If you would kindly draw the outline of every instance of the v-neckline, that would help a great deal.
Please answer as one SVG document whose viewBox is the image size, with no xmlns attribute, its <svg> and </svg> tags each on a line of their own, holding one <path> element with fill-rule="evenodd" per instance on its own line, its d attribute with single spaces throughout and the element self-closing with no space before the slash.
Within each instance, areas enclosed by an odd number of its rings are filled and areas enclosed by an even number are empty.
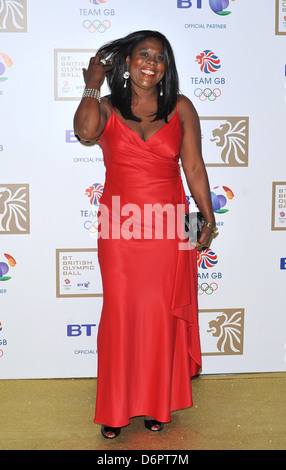
<svg viewBox="0 0 286 470">
<path fill-rule="evenodd" d="M 164 129 L 167 124 L 172 123 L 170 122 L 174 119 L 178 112 L 177 108 L 172 118 L 159 129 L 152 134 L 148 139 L 144 140 L 140 137 L 138 133 L 131 128 L 119 118 L 112 108 L 112 112 L 114 115 L 118 120 L 118 121 L 126 127 L 139 138 L 141 142 L 146 143 L 156 135 L 163 129 Z"/>
</svg>

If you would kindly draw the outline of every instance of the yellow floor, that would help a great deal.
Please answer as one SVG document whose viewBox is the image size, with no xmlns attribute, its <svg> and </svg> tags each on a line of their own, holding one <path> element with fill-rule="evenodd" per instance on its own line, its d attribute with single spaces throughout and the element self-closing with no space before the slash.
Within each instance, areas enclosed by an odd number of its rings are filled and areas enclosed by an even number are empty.
<svg viewBox="0 0 286 470">
<path fill-rule="evenodd" d="M 100 426 L 93 423 L 94 406 L 96 391 L 96 379 L 28 380 L 0 380 L 0 450 L 132 450 L 259 450 L 286 450 L 286 373 L 269 373 L 267 374 L 250 374 L 219 376 L 202 376 L 193 380 L 193 391 L 194 407 L 172 413 L 172 421 L 159 433 L 152 433 L 144 428 L 142 417 L 132 419 L 131 424 L 122 430 L 120 435 L 116 440 L 108 441 L 100 435 Z"/>
</svg>

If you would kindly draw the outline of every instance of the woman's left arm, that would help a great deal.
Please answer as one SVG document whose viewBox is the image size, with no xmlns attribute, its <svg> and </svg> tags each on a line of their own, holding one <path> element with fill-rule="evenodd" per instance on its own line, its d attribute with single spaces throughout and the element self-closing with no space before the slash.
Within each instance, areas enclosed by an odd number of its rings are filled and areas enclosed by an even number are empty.
<svg viewBox="0 0 286 470">
<path fill-rule="evenodd" d="M 181 96 L 178 102 L 178 109 L 183 129 L 183 139 L 180 154 L 182 165 L 186 178 L 189 189 L 195 201 L 203 215 L 205 220 L 213 226 L 215 226 L 215 219 L 211 199 L 208 177 L 202 156 L 201 141 L 201 133 L 199 117 L 191 101 L 184 96 Z M 197 250 L 203 247 L 209 245 L 213 231 L 212 228 L 205 225 L 202 230 L 202 234 L 196 246 Z"/>
</svg>

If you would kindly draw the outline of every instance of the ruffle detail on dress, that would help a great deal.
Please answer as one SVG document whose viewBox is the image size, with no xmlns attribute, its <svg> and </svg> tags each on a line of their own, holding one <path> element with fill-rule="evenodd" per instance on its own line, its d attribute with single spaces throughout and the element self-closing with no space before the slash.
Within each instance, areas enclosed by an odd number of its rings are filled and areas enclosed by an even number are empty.
<svg viewBox="0 0 286 470">
<path fill-rule="evenodd" d="M 197 375 L 201 367 L 201 352 L 199 332 L 198 319 L 197 283 L 197 256 L 195 248 L 190 250 L 182 251 L 178 251 L 178 257 L 174 285 L 171 306 L 171 313 L 175 316 L 187 322 L 188 324 L 188 347 L 190 358 L 190 368 L 191 376 Z"/>
</svg>

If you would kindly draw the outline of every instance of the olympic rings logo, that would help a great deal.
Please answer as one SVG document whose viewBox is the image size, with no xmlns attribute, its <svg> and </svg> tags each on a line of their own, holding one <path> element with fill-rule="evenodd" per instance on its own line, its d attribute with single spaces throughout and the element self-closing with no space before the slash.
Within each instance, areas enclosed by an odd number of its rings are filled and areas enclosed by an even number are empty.
<svg viewBox="0 0 286 470">
<path fill-rule="evenodd" d="M 100 20 L 96 20 L 92 21 L 88 20 L 85 20 L 83 23 L 83 27 L 89 31 L 89 33 L 94 33 L 97 31 L 100 33 L 104 33 L 105 31 L 111 27 L 111 23 L 109 20 L 105 20 L 101 22 Z"/>
<path fill-rule="evenodd" d="M 206 101 L 207 99 L 210 101 L 214 101 L 219 97 L 221 96 L 221 90 L 218 88 L 214 88 L 216 89 L 212 90 L 209 88 L 205 88 L 203 91 L 201 88 L 197 88 L 196 90 L 195 88 L 194 95 L 197 97 L 202 101 Z"/>
<path fill-rule="evenodd" d="M 86 221 L 84 224 L 84 228 L 90 232 L 92 234 L 96 233 L 98 230 L 98 222 L 97 220 L 93 222 L 90 221 Z"/>
<path fill-rule="evenodd" d="M 198 284 L 198 295 L 203 295 L 204 293 L 208 295 L 210 295 L 218 289 L 218 287 L 217 283 L 214 282 L 209 285 L 210 284 L 206 283 Z"/>
</svg>

